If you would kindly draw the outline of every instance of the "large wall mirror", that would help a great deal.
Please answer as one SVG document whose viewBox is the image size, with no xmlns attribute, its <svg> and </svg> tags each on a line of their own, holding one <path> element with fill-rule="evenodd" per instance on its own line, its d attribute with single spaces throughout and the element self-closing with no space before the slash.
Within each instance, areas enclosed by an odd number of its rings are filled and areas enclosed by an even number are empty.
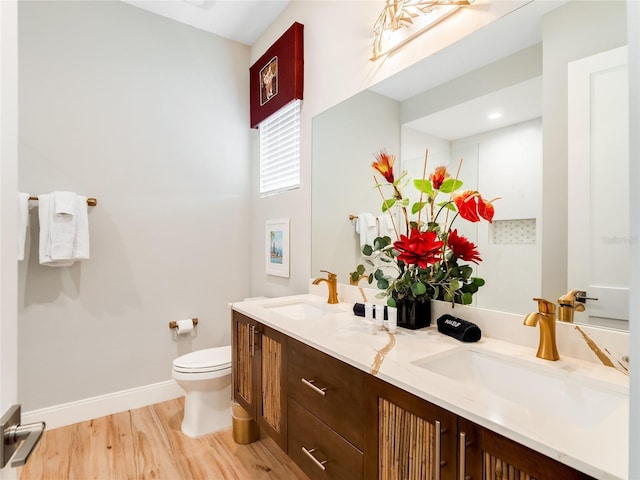
<svg viewBox="0 0 640 480">
<path fill-rule="evenodd" d="M 532 298 L 542 296 L 554 301 L 572 289 L 584 290 L 598 301 L 588 299 L 585 312 L 576 313 L 575 321 L 622 329 L 628 326 L 628 191 L 628 119 L 626 52 L 626 6 L 624 1 L 573 1 L 543 2 L 536 0 L 424 61 L 318 115 L 313 121 L 312 224 L 312 274 L 328 269 L 337 273 L 341 282 L 348 283 L 348 275 L 360 261 L 360 238 L 350 217 L 367 211 L 379 216 L 381 200 L 373 182 L 371 164 L 375 152 L 384 149 L 398 156 L 401 169 L 406 169 L 413 178 L 421 176 L 425 148 L 429 148 L 429 171 L 440 164 L 456 166 L 464 158 L 460 177 L 467 188 L 478 189 L 488 198 L 500 196 L 493 225 L 481 224 L 466 233 L 477 243 L 483 260 L 476 272 L 487 281 L 473 302 L 478 307 L 524 314 L 535 308 Z M 439 65 L 438 75 L 420 76 L 416 67 L 428 72 L 430 66 Z M 462 51 L 472 59 L 473 67 L 461 69 Z M 499 119 L 486 118 L 489 113 L 503 114 Z M 624 182 L 617 188 L 606 188 L 612 182 Z M 432 86 L 430 77 L 439 78 Z"/>
</svg>

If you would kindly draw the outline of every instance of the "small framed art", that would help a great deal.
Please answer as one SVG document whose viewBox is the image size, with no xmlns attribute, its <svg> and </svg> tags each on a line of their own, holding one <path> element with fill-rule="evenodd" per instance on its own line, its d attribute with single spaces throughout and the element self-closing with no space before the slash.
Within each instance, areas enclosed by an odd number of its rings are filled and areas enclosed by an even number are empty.
<svg viewBox="0 0 640 480">
<path fill-rule="evenodd" d="M 267 220 L 265 223 L 265 238 L 266 274 L 289 278 L 289 218 L 285 219 Z"/>
</svg>

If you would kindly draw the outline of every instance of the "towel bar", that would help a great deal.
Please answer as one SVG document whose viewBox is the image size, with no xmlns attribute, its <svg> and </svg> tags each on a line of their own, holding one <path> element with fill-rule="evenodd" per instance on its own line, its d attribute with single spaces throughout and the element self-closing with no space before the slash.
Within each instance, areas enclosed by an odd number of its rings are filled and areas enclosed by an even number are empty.
<svg viewBox="0 0 640 480">
<path fill-rule="evenodd" d="M 88 206 L 96 206 L 97 204 L 97 199 L 95 198 L 89 197 L 91 198 L 87 198 L 87 202 Z M 37 201 L 38 199 L 38 197 L 34 196 L 30 196 L 29 199 L 31 201 Z"/>
</svg>

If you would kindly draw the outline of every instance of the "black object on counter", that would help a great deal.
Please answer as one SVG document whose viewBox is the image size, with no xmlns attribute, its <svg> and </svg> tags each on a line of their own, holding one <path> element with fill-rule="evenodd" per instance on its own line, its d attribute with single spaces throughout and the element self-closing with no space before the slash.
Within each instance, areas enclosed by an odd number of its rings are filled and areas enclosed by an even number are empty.
<svg viewBox="0 0 640 480">
<path fill-rule="evenodd" d="M 362 303 L 355 303 L 353 307 L 353 313 L 357 316 L 365 317 L 365 305 Z M 383 319 L 386 320 L 388 319 L 387 312 L 387 307 L 382 305 L 377 305 L 373 304 L 373 318 L 377 318 L 377 313 L 380 309 L 384 309 L 384 315 Z"/>
<path fill-rule="evenodd" d="M 477 342 L 481 337 L 481 330 L 476 324 L 453 316 L 448 314 L 445 314 L 438 318 L 437 322 L 438 330 L 439 332 L 452 337 L 463 342 Z"/>
</svg>

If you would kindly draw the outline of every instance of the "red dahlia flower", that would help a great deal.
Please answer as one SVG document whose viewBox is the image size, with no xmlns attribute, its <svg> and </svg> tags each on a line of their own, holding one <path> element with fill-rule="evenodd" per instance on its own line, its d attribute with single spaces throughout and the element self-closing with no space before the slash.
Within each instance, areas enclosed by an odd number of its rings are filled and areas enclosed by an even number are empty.
<svg viewBox="0 0 640 480">
<path fill-rule="evenodd" d="M 374 155 L 376 162 L 372 162 L 372 167 L 378 171 L 385 179 L 387 182 L 392 184 L 394 180 L 393 166 L 395 162 L 395 156 L 388 154 L 383 150 Z"/>
<path fill-rule="evenodd" d="M 399 240 L 394 243 L 394 248 L 400 252 L 398 259 L 408 264 L 415 264 L 422 268 L 426 268 L 430 265 L 440 261 L 441 257 L 443 242 L 439 240 L 436 233 L 431 231 L 424 232 L 420 232 L 416 229 L 412 229 L 409 236 L 401 235 Z"/>
<path fill-rule="evenodd" d="M 472 262 L 478 264 L 482 260 L 479 255 L 476 245 L 463 236 L 458 236 L 457 229 L 451 231 L 448 236 L 447 243 L 454 256 L 459 259 Z"/>
<path fill-rule="evenodd" d="M 445 179 L 450 176 L 445 166 L 438 166 L 435 170 L 430 179 L 432 184 L 433 189 L 439 190 L 443 183 Z"/>
</svg>

